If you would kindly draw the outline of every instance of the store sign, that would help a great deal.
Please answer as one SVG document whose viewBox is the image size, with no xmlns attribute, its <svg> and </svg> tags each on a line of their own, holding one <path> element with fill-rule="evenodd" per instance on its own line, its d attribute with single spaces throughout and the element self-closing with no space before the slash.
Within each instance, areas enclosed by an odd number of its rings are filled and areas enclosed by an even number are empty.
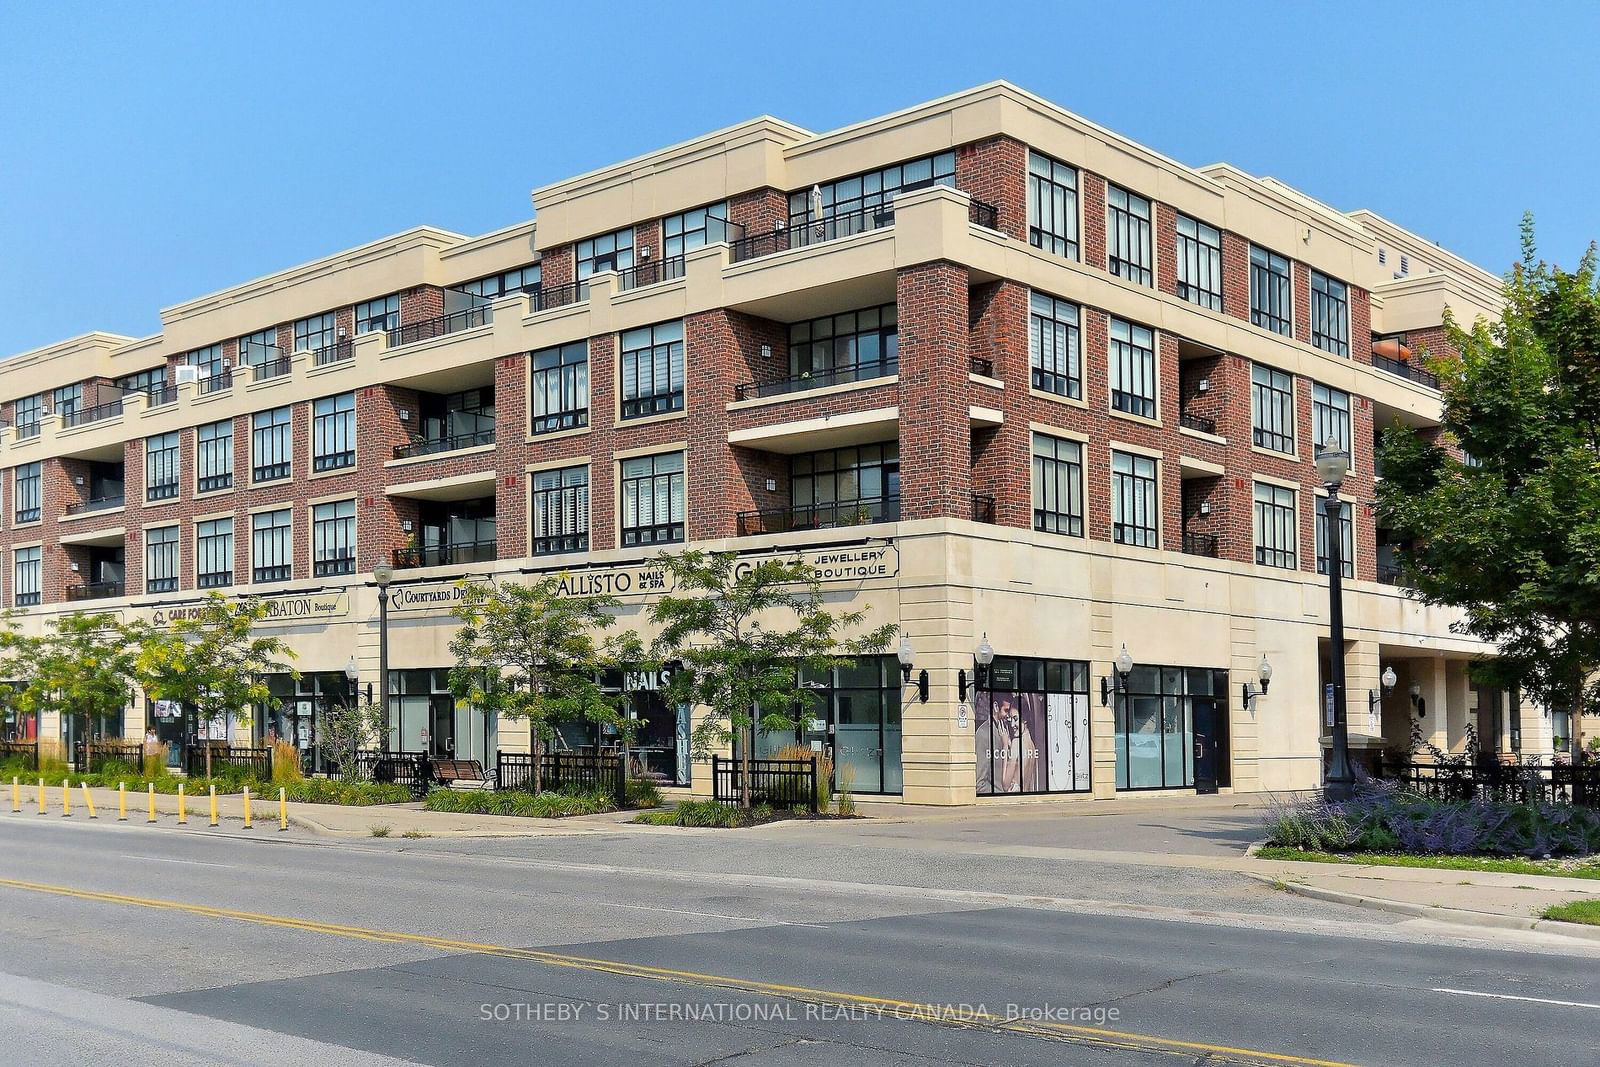
<svg viewBox="0 0 1600 1067">
<path fill-rule="evenodd" d="M 403 613 L 449 612 L 464 599 L 465 585 L 461 582 L 445 582 L 398 586 L 390 586 L 390 610 Z M 474 584 L 488 580 L 484 579 L 473 579 Z"/>
<path fill-rule="evenodd" d="M 286 625 L 346 617 L 349 612 L 349 596 L 346 591 L 297 594 L 258 598 L 267 606 L 262 625 Z M 150 619 L 153 626 L 167 626 L 182 619 L 198 617 L 205 610 L 202 603 L 153 608 Z"/>
<path fill-rule="evenodd" d="M 761 563 L 770 560 L 798 560 L 814 567 L 822 583 L 891 578 L 899 573 L 898 547 L 886 542 L 849 548 L 812 550 L 800 552 L 768 553 L 741 558 L 735 565 L 735 576 L 742 576 Z M 619 596 L 668 593 L 674 585 L 671 575 L 660 565 L 647 563 L 629 567 L 565 572 L 558 575 L 556 594 L 565 597 Z"/>
</svg>

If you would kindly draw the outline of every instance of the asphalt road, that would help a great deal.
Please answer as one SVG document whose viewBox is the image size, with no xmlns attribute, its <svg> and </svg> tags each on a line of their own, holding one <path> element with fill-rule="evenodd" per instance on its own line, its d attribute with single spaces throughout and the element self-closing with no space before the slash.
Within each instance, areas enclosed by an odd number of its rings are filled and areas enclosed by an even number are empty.
<svg viewBox="0 0 1600 1067">
<path fill-rule="evenodd" d="M 340 844 L 0 818 L 0 1063 L 324 1064 L 936 1064 L 1131 1063 L 1594 1064 L 1600 1024 L 1600 972 L 1595 952 L 1514 951 L 1445 936 L 1439 929 L 1255 889 L 1202 916 L 1186 910 L 1222 886 L 1215 873 L 1060 862 L 1013 855 L 966 855 L 958 833 L 943 851 L 919 841 L 900 852 L 881 835 L 846 846 L 803 832 L 553 838 L 512 842 L 361 841 Z M 1059 894 L 1048 883 L 1070 866 L 1081 868 Z M 1106 904 L 1142 888 L 1144 902 Z"/>
</svg>

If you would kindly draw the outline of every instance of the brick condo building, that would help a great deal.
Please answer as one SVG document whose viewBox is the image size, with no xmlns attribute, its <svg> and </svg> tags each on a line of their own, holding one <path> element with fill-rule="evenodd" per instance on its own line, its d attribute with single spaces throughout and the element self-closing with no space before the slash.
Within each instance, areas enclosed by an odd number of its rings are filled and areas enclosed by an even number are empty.
<svg viewBox="0 0 1600 1067">
<path fill-rule="evenodd" d="M 171 307 L 146 339 L 90 333 L 0 363 L 3 602 L 38 620 L 84 607 L 164 619 L 210 590 L 269 597 L 304 677 L 275 679 L 284 706 L 235 730 L 313 741 L 318 705 L 378 675 L 375 564 L 396 566 L 389 644 L 392 745 L 482 757 L 527 746 L 526 733 L 454 705 L 444 688 L 453 582 L 564 571 L 572 588 L 620 592 L 631 627 L 662 582 L 651 556 L 681 543 L 752 553 L 801 552 L 824 567 L 831 595 L 902 627 L 931 683 L 925 701 L 888 656 L 810 683 L 818 695 L 795 737 L 850 765 L 855 790 L 959 804 L 992 794 L 1305 787 L 1319 781 L 1327 668 L 1325 547 L 1313 446 L 1338 439 L 1353 453 L 1345 513 L 1348 704 L 1357 747 L 1404 746 L 1415 716 L 1438 745 L 1460 749 L 1472 721 L 1485 748 L 1547 753 L 1562 725 L 1466 678 L 1465 661 L 1492 650 L 1451 630 L 1452 614 L 1407 598 L 1373 511 L 1375 436 L 1393 422 L 1435 433 L 1441 401 L 1421 354 L 1445 352 L 1443 309 L 1466 321 L 1497 313 L 1494 276 L 1369 212 L 1340 213 L 1282 184 L 1225 165 L 1192 170 L 1001 82 L 822 135 L 764 117 L 533 192 L 537 219 L 474 239 L 423 227 Z M 692 710 L 663 708 L 649 678 L 623 677 L 643 718 L 646 763 L 665 780 L 705 789 L 682 741 Z M 110 732 L 183 734 L 139 697 Z M 11 733 L 70 737 L 83 724 L 9 721 Z M 995 655 L 980 687 L 964 691 L 985 638 Z M 1268 693 L 1244 699 L 1265 658 L 1274 672 Z M 574 727 L 563 736 L 573 748 L 606 743 Z M 1112 666 L 1125 646 L 1135 668 L 1120 680 Z"/>
</svg>

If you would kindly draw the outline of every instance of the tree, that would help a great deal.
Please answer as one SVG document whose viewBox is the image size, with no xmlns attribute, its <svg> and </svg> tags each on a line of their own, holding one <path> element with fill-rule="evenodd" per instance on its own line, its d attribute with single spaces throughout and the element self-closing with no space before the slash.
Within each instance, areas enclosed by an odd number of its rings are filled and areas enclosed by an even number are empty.
<svg viewBox="0 0 1600 1067">
<path fill-rule="evenodd" d="M 129 704 L 137 654 L 135 633 L 109 613 L 71 613 L 49 620 L 47 633 L 37 638 L 22 638 L 10 629 L 0 643 L 26 655 L 25 682 L 15 699 L 17 708 L 28 715 L 51 708 L 82 723 L 81 737 L 88 738 L 96 724 L 119 716 Z"/>
<path fill-rule="evenodd" d="M 741 737 L 741 806 L 750 807 L 750 764 L 759 728 L 768 731 L 793 730 L 803 697 L 802 675 L 821 673 L 849 664 L 852 657 L 883 652 L 897 628 L 890 624 L 850 638 L 843 636 L 865 623 L 865 611 L 833 613 L 825 602 L 816 568 L 804 560 L 771 558 L 752 563 L 733 553 L 709 553 L 695 550 L 659 557 L 675 586 L 650 606 L 649 614 L 660 630 L 653 646 L 657 659 L 682 663 L 667 685 L 673 702 L 704 706 L 710 712 L 692 732 L 694 758 L 706 760 L 713 750 Z"/>
<path fill-rule="evenodd" d="M 253 704 L 276 705 L 264 676 L 280 672 L 299 677 L 287 662 L 295 654 L 281 638 L 256 635 L 255 628 L 268 617 L 268 603 L 253 597 L 231 601 L 213 592 L 196 608 L 180 615 L 164 630 L 145 622 L 133 623 L 138 648 L 135 673 L 151 699 L 174 701 L 194 709 L 200 726 L 225 724 L 230 714 L 247 724 Z M 206 777 L 212 774 L 211 746 L 205 747 Z"/>
<path fill-rule="evenodd" d="M 346 781 L 357 781 L 363 779 L 365 769 L 358 760 L 359 751 L 373 746 L 387 727 L 387 717 L 380 703 L 375 701 L 335 700 L 323 712 L 323 740 Z"/>
<path fill-rule="evenodd" d="M 620 695 L 605 693 L 597 674 L 620 654 L 618 650 L 638 643 L 629 636 L 598 646 L 594 636 L 615 624 L 611 611 L 621 603 L 611 596 L 563 596 L 560 577 L 549 576 L 529 584 L 493 583 L 467 580 L 457 584 L 462 594 L 452 612 L 463 624 L 449 645 L 456 664 L 450 671 L 450 686 L 456 698 L 497 717 L 529 723 L 535 793 L 542 791 L 542 753 L 555 736 L 557 722 L 589 720 L 615 729 L 626 739 L 635 725 L 620 712 Z"/>
<path fill-rule="evenodd" d="M 1428 442 L 1397 426 L 1384 433 L 1379 503 L 1384 522 L 1411 543 L 1400 555 L 1409 582 L 1426 602 L 1456 606 L 1465 613 L 1460 629 L 1499 645 L 1497 658 L 1473 665 L 1473 674 L 1484 682 L 1519 687 L 1547 708 L 1567 708 L 1572 715 L 1574 760 L 1581 759 L 1581 715 L 1593 702 L 1600 663 L 1600 296 L 1596 287 L 1596 250 L 1592 245 L 1574 273 L 1536 259 L 1531 219 L 1523 219 L 1523 257 L 1506 278 L 1503 319 L 1463 329 L 1447 318 L 1448 333 L 1461 358 L 1433 360 L 1444 391 L 1443 441 Z M 1466 455 L 1447 447 L 1452 439 Z"/>
</svg>

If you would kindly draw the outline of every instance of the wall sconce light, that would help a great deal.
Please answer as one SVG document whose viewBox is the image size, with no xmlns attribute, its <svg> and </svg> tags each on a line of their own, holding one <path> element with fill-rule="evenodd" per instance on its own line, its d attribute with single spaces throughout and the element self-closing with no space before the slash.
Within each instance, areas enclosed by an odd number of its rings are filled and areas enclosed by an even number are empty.
<svg viewBox="0 0 1600 1067">
<path fill-rule="evenodd" d="M 1203 502 L 1199 505 L 1198 513 L 1203 516 L 1211 514 L 1211 505 L 1209 501 Z"/>
<path fill-rule="evenodd" d="M 903 635 L 898 649 L 897 656 L 901 667 L 903 684 L 907 685 L 911 684 L 911 674 L 914 657 L 914 652 L 908 638 Z M 926 703 L 929 695 L 930 682 L 927 670 L 923 668 L 918 675 L 917 686 L 920 702 Z"/>
<path fill-rule="evenodd" d="M 1422 694 L 1422 687 L 1419 682 L 1413 682 L 1409 688 L 1409 694 L 1412 705 L 1420 718 L 1426 718 L 1426 701 Z"/>
<path fill-rule="evenodd" d="M 401 522 L 401 531 L 408 534 L 413 532 L 414 526 L 412 520 L 406 519 Z"/>
<path fill-rule="evenodd" d="M 777 479 L 769 478 L 765 480 L 765 489 L 769 492 L 775 492 L 777 489 Z"/>
<path fill-rule="evenodd" d="M 639 250 L 639 259 L 642 261 L 648 261 L 651 256 L 651 248 L 648 246 L 641 246 Z"/>
<path fill-rule="evenodd" d="M 1206 393 L 1209 389 L 1209 379 L 1202 378 L 1197 382 L 1197 386 L 1196 388 L 1198 393 Z"/>
<path fill-rule="evenodd" d="M 70 564 L 70 569 L 72 573 L 79 573 L 80 569 L 80 565 L 78 561 L 72 561 Z"/>
<path fill-rule="evenodd" d="M 1245 682 L 1242 688 L 1243 703 L 1247 709 L 1253 709 L 1255 698 L 1268 692 L 1273 669 L 1264 653 L 1258 670 L 1259 684 L 1259 689 L 1255 682 Z"/>
<path fill-rule="evenodd" d="M 760 354 L 763 359 L 770 359 L 773 355 L 773 346 L 770 344 L 762 344 L 760 347 Z"/>
<path fill-rule="evenodd" d="M 78 487 L 81 487 L 85 485 L 85 478 L 81 475 L 75 475 L 73 478 L 73 484 Z"/>
<path fill-rule="evenodd" d="M 994 657 L 994 650 L 988 641 L 986 631 L 974 653 L 974 673 L 971 687 L 973 691 L 987 686 L 990 666 Z M 963 668 L 958 673 L 958 683 L 959 699 L 963 702 L 967 699 L 969 688 L 966 672 Z"/>
<path fill-rule="evenodd" d="M 1381 688 L 1381 693 L 1369 690 L 1369 713 L 1376 709 L 1381 703 L 1383 698 L 1391 692 L 1397 683 L 1397 677 L 1391 665 L 1384 669 L 1380 678 Z"/>
<path fill-rule="evenodd" d="M 1119 654 L 1114 662 L 1114 675 L 1102 678 L 1102 706 L 1109 706 L 1114 693 L 1126 691 L 1129 676 L 1133 667 L 1133 661 L 1125 643 L 1123 643 Z"/>
<path fill-rule="evenodd" d="M 409 409 L 399 409 L 398 414 L 399 420 L 403 422 L 409 422 L 411 418 L 411 413 Z"/>
</svg>

